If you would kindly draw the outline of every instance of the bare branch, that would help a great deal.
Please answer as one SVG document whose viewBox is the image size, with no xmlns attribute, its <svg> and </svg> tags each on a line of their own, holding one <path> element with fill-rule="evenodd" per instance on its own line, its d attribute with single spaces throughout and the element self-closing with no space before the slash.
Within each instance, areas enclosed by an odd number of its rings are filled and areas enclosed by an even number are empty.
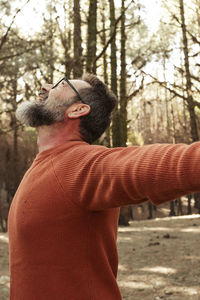
<svg viewBox="0 0 200 300">
<path fill-rule="evenodd" d="M 25 4 L 20 8 L 18 9 L 13 17 L 11 22 L 8 28 L 7 29 L 6 33 L 4 35 L 1 40 L 0 46 L 0 50 L 1 50 L 7 39 L 7 37 L 11 29 L 16 17 L 21 10 L 28 4 L 29 1 L 30 3 L 30 0 L 27 0 Z"/>
<path fill-rule="evenodd" d="M 57 29 L 58 28 L 60 36 L 61 42 L 63 47 L 66 48 L 66 36 L 65 38 L 64 34 L 61 29 L 58 21 L 59 17 L 58 15 L 56 18 Z"/>
<path fill-rule="evenodd" d="M 200 46 L 200 40 L 198 40 L 196 36 L 191 33 L 187 28 L 186 30 L 187 32 L 191 38 L 193 42 L 199 44 Z M 176 15 L 172 14 L 172 16 L 177 22 L 181 27 L 181 22 L 180 21 Z"/>
<path fill-rule="evenodd" d="M 188 103 L 188 98 L 183 95 L 182 95 L 175 90 L 170 88 L 170 87 L 167 86 L 167 82 L 161 82 L 156 78 L 150 74 L 148 74 L 143 71 L 141 72 L 148 76 L 150 76 L 153 80 L 154 78 L 154 81 L 148 84 L 148 85 L 156 83 L 157 84 L 158 84 L 168 90 L 173 94 L 178 97 L 181 98 Z M 195 108 L 195 106 L 199 108 L 200 108 L 200 103 L 196 101 L 193 100 L 192 103 L 194 106 Z M 176 87 L 176 85 L 173 86 Z"/>
<path fill-rule="evenodd" d="M 19 56 L 20 56 L 26 52 L 30 52 L 38 48 L 38 46 L 33 47 L 28 49 L 25 49 L 22 51 L 18 53 L 13 54 L 1 57 L 0 56 L 0 61 L 2 61 L 12 58 Z"/>
<path fill-rule="evenodd" d="M 107 49 L 109 45 L 112 41 L 114 38 L 116 34 L 117 28 L 117 26 L 121 19 L 123 15 L 122 13 L 117 19 L 116 19 L 114 28 L 113 32 L 111 36 L 102 50 L 96 57 L 94 60 L 93 64 L 104 54 Z M 123 10 L 126 11 L 132 3 L 131 1 L 128 6 Z M 134 24 L 136 25 L 140 23 L 140 19 L 138 19 Z"/>
<path fill-rule="evenodd" d="M 180 72 L 182 74 L 186 73 L 185 72 L 182 68 L 175 65 L 174 66 L 176 70 L 177 68 L 178 72 Z M 200 78 L 192 74 L 190 74 L 191 78 L 196 81 L 199 82 L 200 82 Z"/>
<path fill-rule="evenodd" d="M 144 77 L 143 77 L 140 85 L 138 89 L 134 90 L 134 92 L 127 96 L 127 100 L 131 99 L 131 98 L 136 96 L 144 87 Z"/>
<path fill-rule="evenodd" d="M 167 82 L 163 81 L 162 82 L 160 81 L 155 77 L 150 74 L 143 71 L 140 71 L 147 76 L 151 77 L 154 81 L 149 84 L 156 84 L 154 83 L 158 84 L 168 90 L 176 96 L 183 99 L 187 101 L 187 97 L 186 97 L 183 95 L 174 90 L 167 86 Z"/>
<path fill-rule="evenodd" d="M 116 19 L 115 26 L 113 32 L 111 36 L 107 42 L 105 46 L 101 52 L 97 55 L 94 61 L 94 63 L 104 54 L 107 49 L 109 45 L 112 41 L 114 38 L 116 34 L 116 32 L 117 26 L 122 17 L 122 15 L 120 15 L 117 20 Z"/>
</svg>

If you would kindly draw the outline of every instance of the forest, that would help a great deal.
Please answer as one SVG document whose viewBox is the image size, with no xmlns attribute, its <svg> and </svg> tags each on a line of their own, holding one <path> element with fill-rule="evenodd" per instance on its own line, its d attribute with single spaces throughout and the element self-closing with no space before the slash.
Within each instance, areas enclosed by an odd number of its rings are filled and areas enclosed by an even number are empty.
<svg viewBox="0 0 200 300">
<path fill-rule="evenodd" d="M 38 93 L 43 83 L 54 83 L 65 75 L 69 79 L 81 77 L 86 72 L 97 74 L 112 90 L 117 96 L 119 100 L 118 105 L 113 113 L 111 126 L 106 132 L 96 143 L 111 147 L 116 147 L 157 143 L 191 143 L 199 140 L 200 129 L 200 0 L 171 0 L 167 1 L 129 0 L 52 0 L 40 2 L 36 0 L 19 1 L 15 0 L 6 1 L 0 0 L 0 158 L 0 230 L 7 231 L 6 223 L 9 207 L 18 186 L 24 174 L 32 162 L 37 152 L 36 133 L 33 128 L 25 127 L 18 122 L 15 115 L 15 111 L 20 103 L 25 100 L 32 100 L 38 97 Z M 183 199 L 178 199 L 168 204 L 170 216 L 184 214 L 200 213 L 200 194 L 188 195 Z M 134 218 L 135 208 L 128 207 L 121 211 L 120 224 L 128 225 L 129 218 Z M 146 217 L 152 218 L 156 210 L 149 202 L 147 206 L 148 212 Z"/>
</svg>

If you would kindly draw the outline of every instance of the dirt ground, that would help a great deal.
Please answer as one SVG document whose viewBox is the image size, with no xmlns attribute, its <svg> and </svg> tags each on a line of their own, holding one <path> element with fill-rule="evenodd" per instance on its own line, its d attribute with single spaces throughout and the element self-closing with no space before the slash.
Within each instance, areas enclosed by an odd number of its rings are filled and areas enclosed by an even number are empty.
<svg viewBox="0 0 200 300">
<path fill-rule="evenodd" d="M 119 264 L 118 283 L 124 300 L 157 300 L 161 299 L 174 300 L 200 300 L 200 215 L 184 216 L 142 221 L 132 221 L 129 227 L 119 227 L 118 241 L 119 257 Z M 7 234 L 0 233 L 0 300 L 9 300 L 9 282 L 8 259 L 8 239 Z"/>
</svg>

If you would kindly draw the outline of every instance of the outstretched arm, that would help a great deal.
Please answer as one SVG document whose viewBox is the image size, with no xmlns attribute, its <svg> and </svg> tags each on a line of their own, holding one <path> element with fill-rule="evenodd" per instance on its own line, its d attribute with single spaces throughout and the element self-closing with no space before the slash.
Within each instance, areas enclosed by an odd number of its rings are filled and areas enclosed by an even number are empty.
<svg viewBox="0 0 200 300">
<path fill-rule="evenodd" d="M 191 145 L 179 144 L 175 145 L 169 144 L 157 144 L 138 147 L 136 146 L 125 148 L 118 148 L 110 149 L 99 146 L 92 146 L 86 145 L 80 148 L 74 149 L 74 157 L 78 158 L 73 161 L 74 165 L 68 168 L 73 175 L 73 189 L 79 185 L 79 195 L 74 197 L 76 201 L 86 208 L 92 210 L 101 210 L 109 208 L 132 204 L 138 204 L 150 199 L 156 205 L 176 198 L 187 193 L 200 191 L 200 141 Z M 64 177 L 61 184 L 64 184 L 63 180 L 68 180 Z M 77 164 L 78 170 L 75 170 Z"/>
</svg>

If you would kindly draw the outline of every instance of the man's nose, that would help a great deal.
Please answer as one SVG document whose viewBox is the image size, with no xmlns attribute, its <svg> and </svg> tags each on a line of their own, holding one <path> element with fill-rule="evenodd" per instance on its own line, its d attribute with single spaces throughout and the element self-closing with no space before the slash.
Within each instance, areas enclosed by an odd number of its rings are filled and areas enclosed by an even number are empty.
<svg viewBox="0 0 200 300">
<path fill-rule="evenodd" d="M 53 85 L 54 84 L 46 84 L 42 85 L 41 91 L 42 90 L 46 92 L 48 92 L 52 89 Z"/>
</svg>

